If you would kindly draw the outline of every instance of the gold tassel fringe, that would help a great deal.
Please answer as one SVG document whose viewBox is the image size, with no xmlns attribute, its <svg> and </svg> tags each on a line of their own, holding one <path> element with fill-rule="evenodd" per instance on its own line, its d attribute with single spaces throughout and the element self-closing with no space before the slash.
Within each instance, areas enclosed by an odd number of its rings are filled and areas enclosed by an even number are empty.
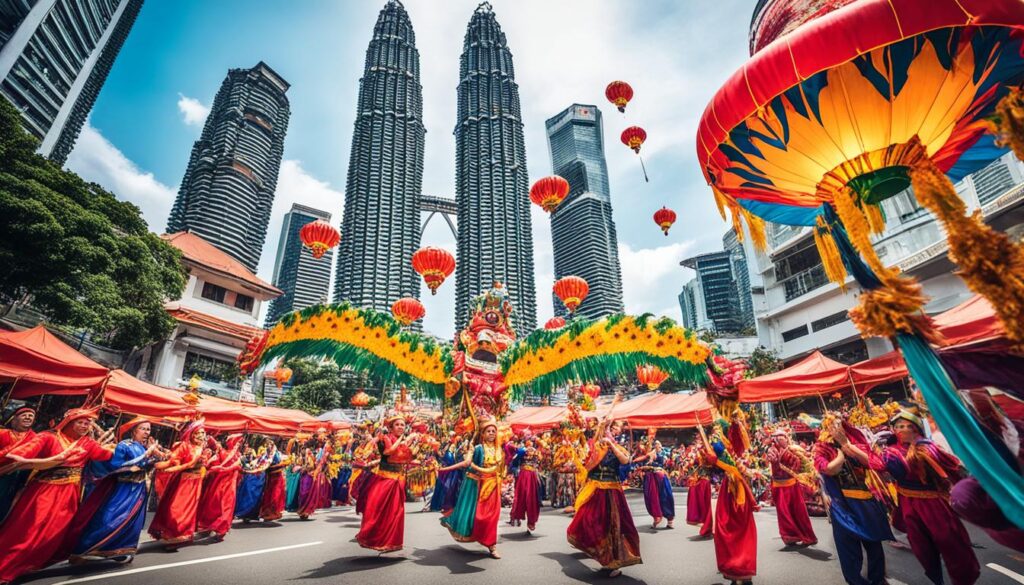
<svg viewBox="0 0 1024 585">
<path fill-rule="evenodd" d="M 720 215 L 723 220 L 727 220 L 725 209 L 728 205 L 728 200 L 724 194 L 716 187 L 713 184 L 711 187 L 713 192 L 715 203 Z"/>
<path fill-rule="evenodd" d="M 996 144 L 1002 147 L 1010 147 L 1019 159 L 1024 161 L 1024 92 L 1019 88 L 1014 88 L 997 104 L 996 111 L 999 121 L 994 125 L 993 132 L 997 136 Z"/>
<path fill-rule="evenodd" d="M 873 271 L 881 276 L 886 269 L 879 258 L 870 240 L 872 230 L 869 220 L 856 201 L 858 196 L 854 191 L 848 188 L 844 188 L 833 195 L 833 202 L 836 212 L 843 224 L 853 246 Z"/>
<path fill-rule="evenodd" d="M 742 214 L 742 209 L 738 204 L 732 203 L 730 205 L 730 213 L 734 231 L 736 234 L 739 242 L 743 242 L 745 237 L 743 231 L 741 218 Z"/>
<path fill-rule="evenodd" d="M 959 275 L 971 290 L 989 300 L 1006 331 L 1008 338 L 1018 344 L 1024 343 L 1024 247 L 1011 241 L 1007 235 L 985 224 L 979 210 L 966 216 L 966 207 L 949 180 L 930 160 L 912 168 L 910 174 L 916 197 L 921 204 L 937 217 L 945 229 L 949 247 L 949 256 L 959 267 Z M 1024 111 L 1021 111 L 1020 92 L 1016 92 L 1016 101 L 1013 105 L 1000 102 L 1000 108 L 1008 109 L 1015 108 L 1020 117 L 1013 119 L 1014 128 L 1024 129 Z M 1012 120 L 1004 115 L 1001 126 L 1005 126 Z M 1024 146 L 1024 141 L 1018 141 L 1018 145 Z M 1024 133 L 1013 135 L 1020 138 Z"/>
<path fill-rule="evenodd" d="M 765 220 L 755 215 L 745 208 L 740 207 L 750 233 L 751 241 L 756 250 L 763 253 L 767 251 L 767 241 Z"/>
<path fill-rule="evenodd" d="M 885 218 L 879 206 L 862 201 L 860 203 L 861 210 L 863 211 L 868 223 L 872 234 L 882 234 L 885 230 Z"/>
<path fill-rule="evenodd" d="M 833 239 L 830 228 L 822 216 L 817 216 L 816 225 L 813 231 L 815 243 L 822 261 L 825 272 L 830 281 L 837 283 L 844 292 L 847 273 L 839 251 Z"/>
<path fill-rule="evenodd" d="M 864 336 L 892 337 L 899 333 L 910 333 L 919 332 L 935 344 L 939 341 L 933 328 L 931 319 L 921 311 L 928 299 L 923 292 L 922 286 L 914 278 L 898 275 L 892 270 L 887 269 L 880 276 L 883 286 L 877 289 L 864 291 L 859 298 L 860 304 L 849 311 L 849 317 Z"/>
</svg>

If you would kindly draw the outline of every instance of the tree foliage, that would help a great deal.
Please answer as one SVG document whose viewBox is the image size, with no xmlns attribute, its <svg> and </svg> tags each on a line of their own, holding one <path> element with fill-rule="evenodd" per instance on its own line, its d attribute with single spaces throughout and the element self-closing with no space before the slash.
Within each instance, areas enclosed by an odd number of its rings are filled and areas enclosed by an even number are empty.
<svg viewBox="0 0 1024 585">
<path fill-rule="evenodd" d="M 351 397 L 357 392 L 364 382 L 358 374 L 342 369 L 334 362 L 303 358 L 294 358 L 286 361 L 285 365 L 292 369 L 292 386 L 278 401 L 277 406 L 302 410 L 316 416 L 325 411 L 341 407 L 347 404 Z"/>
<path fill-rule="evenodd" d="M 746 374 L 749 377 L 756 377 L 776 372 L 783 369 L 783 362 L 779 359 L 776 351 L 767 349 L 763 346 L 758 346 L 747 360 L 748 366 Z"/>
<path fill-rule="evenodd" d="M 0 99 L 0 267 L 0 299 L 5 303 L 27 300 L 54 324 L 86 329 L 116 349 L 132 349 L 168 336 L 176 323 L 162 308 L 166 300 L 179 298 L 186 283 L 180 252 L 150 232 L 138 208 L 39 155 L 35 139 L 22 128 L 19 114 L 6 100 Z"/>
</svg>

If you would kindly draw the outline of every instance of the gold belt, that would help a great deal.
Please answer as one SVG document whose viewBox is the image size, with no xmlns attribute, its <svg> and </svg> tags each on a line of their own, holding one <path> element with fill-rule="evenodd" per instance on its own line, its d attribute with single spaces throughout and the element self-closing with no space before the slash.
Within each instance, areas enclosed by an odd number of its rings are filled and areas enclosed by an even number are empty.
<svg viewBox="0 0 1024 585">
<path fill-rule="evenodd" d="M 36 474 L 34 481 L 55 485 L 76 484 L 81 482 L 82 468 L 59 467 L 41 471 Z"/>
<path fill-rule="evenodd" d="M 399 480 L 404 480 L 405 476 L 403 473 L 399 472 L 384 470 L 378 468 L 378 469 L 373 470 L 373 473 L 377 475 L 388 479 Z"/>
<path fill-rule="evenodd" d="M 126 473 L 118 475 L 117 480 L 120 483 L 145 483 L 147 475 L 145 471 L 140 471 L 138 472 Z"/>
<path fill-rule="evenodd" d="M 841 489 L 844 496 L 851 499 L 864 500 L 868 500 L 873 499 L 873 495 L 870 491 L 862 489 Z"/>
<path fill-rule="evenodd" d="M 926 499 L 936 499 L 946 497 L 942 493 L 932 490 L 918 490 L 901 487 L 896 487 L 899 494 L 909 498 Z"/>
<path fill-rule="evenodd" d="M 783 480 L 772 480 L 772 488 L 782 488 L 791 487 L 796 484 L 796 478 L 790 478 Z"/>
<path fill-rule="evenodd" d="M 537 471 L 537 467 L 533 465 L 523 465 L 520 470 L 524 470 Z"/>
<path fill-rule="evenodd" d="M 481 474 L 474 472 L 470 472 L 466 474 L 466 477 L 479 481 L 496 477 L 496 473 L 485 474 Z"/>
</svg>

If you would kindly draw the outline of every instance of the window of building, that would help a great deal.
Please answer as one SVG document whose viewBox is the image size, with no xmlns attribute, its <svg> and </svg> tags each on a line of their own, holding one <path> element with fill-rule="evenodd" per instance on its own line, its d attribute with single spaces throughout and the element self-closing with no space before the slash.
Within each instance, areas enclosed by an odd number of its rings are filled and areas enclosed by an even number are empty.
<svg viewBox="0 0 1024 585">
<path fill-rule="evenodd" d="M 250 296 L 246 295 L 238 294 L 235 299 L 234 306 L 239 309 L 249 312 L 251 312 L 253 308 L 254 302 L 254 298 Z"/>
<path fill-rule="evenodd" d="M 810 334 L 806 325 L 802 325 L 802 326 L 783 332 L 782 335 L 784 341 L 788 342 L 807 335 Z"/>
<path fill-rule="evenodd" d="M 784 286 L 786 300 L 789 301 L 820 287 L 825 286 L 828 282 L 820 257 L 812 238 L 807 238 L 775 259 L 774 263 L 777 281 Z"/>
<path fill-rule="evenodd" d="M 811 328 L 815 333 L 829 327 L 839 324 L 848 320 L 848 313 L 844 310 L 811 322 Z"/>
<path fill-rule="evenodd" d="M 206 382 L 222 383 L 234 386 L 238 384 L 240 379 L 240 374 L 236 363 L 211 357 L 206 355 L 188 351 L 185 357 L 185 361 L 182 376 L 186 381 L 196 375 Z"/>
<path fill-rule="evenodd" d="M 201 296 L 206 299 L 223 304 L 227 291 L 225 288 L 208 282 L 204 282 Z"/>
</svg>

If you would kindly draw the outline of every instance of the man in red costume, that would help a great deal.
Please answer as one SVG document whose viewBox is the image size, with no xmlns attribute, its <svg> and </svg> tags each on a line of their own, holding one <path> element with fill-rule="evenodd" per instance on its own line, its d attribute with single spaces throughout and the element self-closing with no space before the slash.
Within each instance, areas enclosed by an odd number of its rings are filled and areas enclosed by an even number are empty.
<svg viewBox="0 0 1024 585">
<path fill-rule="evenodd" d="M 899 498 L 899 508 L 912 550 L 923 567 L 928 578 L 937 585 L 943 585 L 943 559 L 954 585 L 972 585 L 980 576 L 980 566 L 974 553 L 969 535 L 949 504 L 949 492 L 952 485 L 963 476 L 959 459 L 924 437 L 922 418 L 904 409 L 891 420 L 898 442 L 882 452 L 882 458 L 888 470 L 897 482 Z"/>
<path fill-rule="evenodd" d="M 772 497 L 776 508 L 780 535 L 785 545 L 813 545 L 817 543 L 817 538 L 812 528 L 799 478 L 800 473 L 805 464 L 805 455 L 796 447 L 791 444 L 789 435 L 785 429 L 779 428 L 771 434 L 772 444 L 767 453 L 766 457 L 771 466 L 772 478 Z"/>
<path fill-rule="evenodd" d="M 36 412 L 33 407 L 27 405 L 15 409 L 7 421 L 8 428 L 0 429 L 0 523 L 6 517 L 18 493 L 24 485 L 28 478 L 30 470 L 16 471 L 13 462 L 5 457 L 7 453 L 16 447 L 34 438 L 36 433 L 30 429 L 35 422 Z"/>
<path fill-rule="evenodd" d="M 82 470 L 90 461 L 107 461 L 113 456 L 113 446 L 101 444 L 110 439 L 111 433 L 104 433 L 98 441 L 88 436 L 98 410 L 80 408 L 67 411 L 53 432 L 41 433 L 8 452 L 7 457 L 20 469 L 33 469 L 35 473 L 0 530 L 0 583 L 8 583 L 22 575 L 47 566 L 62 543 L 64 535 L 79 506 Z"/>
</svg>

